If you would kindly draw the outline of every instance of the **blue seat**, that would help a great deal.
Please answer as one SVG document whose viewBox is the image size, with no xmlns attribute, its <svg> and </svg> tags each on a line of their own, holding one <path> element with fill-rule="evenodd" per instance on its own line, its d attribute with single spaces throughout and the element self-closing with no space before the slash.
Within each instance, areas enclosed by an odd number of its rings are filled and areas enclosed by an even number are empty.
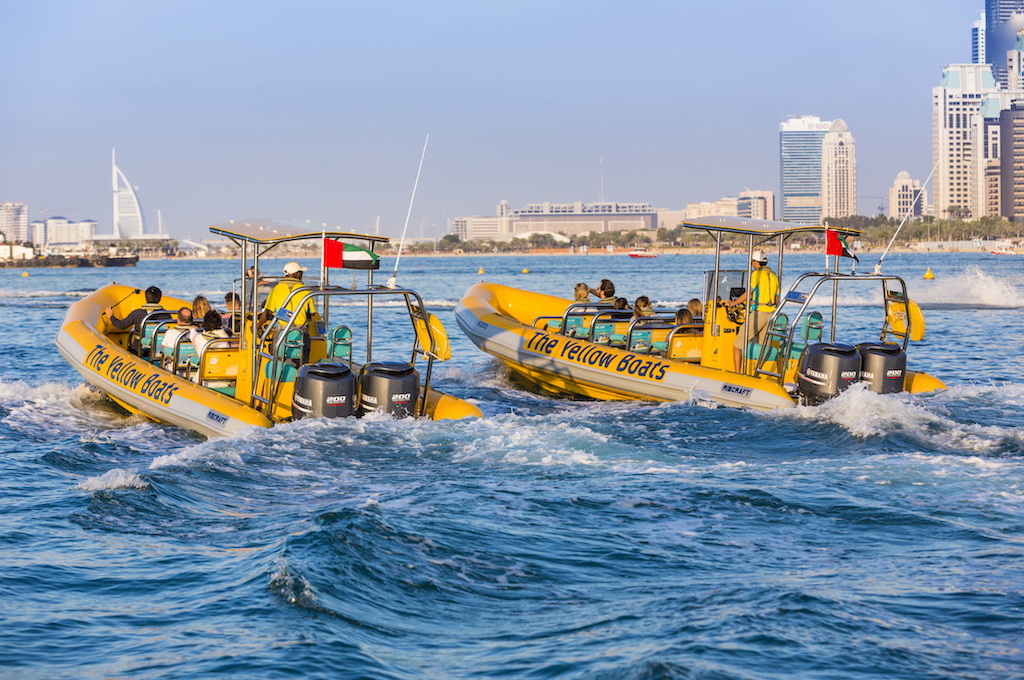
<svg viewBox="0 0 1024 680">
<path fill-rule="evenodd" d="M 817 311 L 812 311 L 801 319 L 800 329 L 794 338 L 793 345 L 790 351 L 790 358 L 798 359 L 807 345 L 817 343 L 821 341 L 823 328 L 823 318 L 821 313 Z"/>
<path fill-rule="evenodd" d="M 327 338 L 327 357 L 335 359 L 343 359 L 347 361 L 351 361 L 352 351 L 352 334 L 351 329 L 346 326 L 341 325 L 332 329 Z"/>
</svg>

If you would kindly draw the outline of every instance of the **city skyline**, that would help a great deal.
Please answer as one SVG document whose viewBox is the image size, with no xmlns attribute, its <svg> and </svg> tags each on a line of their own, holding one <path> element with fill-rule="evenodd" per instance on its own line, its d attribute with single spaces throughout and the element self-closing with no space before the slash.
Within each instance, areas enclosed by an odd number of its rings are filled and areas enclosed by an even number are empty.
<svg viewBox="0 0 1024 680">
<path fill-rule="evenodd" d="M 99 221 L 99 231 L 110 232 L 109 149 L 139 190 L 148 223 L 161 208 L 168 232 L 175 238 L 204 238 L 207 225 L 232 219 L 275 217 L 371 231 L 379 215 L 382 233 L 396 235 L 402 228 L 424 136 L 432 135 L 408 232 L 439 236 L 454 216 L 489 213 L 500 199 L 517 206 L 542 201 L 630 201 L 670 208 L 759 187 L 778 191 L 778 123 L 801 113 L 845 121 L 857 136 L 858 212 L 873 215 L 900 170 L 923 179 L 932 165 L 928 96 L 947 64 L 971 61 L 971 25 L 983 5 L 953 2 L 863 3 L 858 13 L 811 5 L 768 6 L 746 0 L 703 8 L 647 1 L 626 8 L 614 3 L 417 4 L 311 3 L 298 8 L 246 3 L 140 5 L 124 2 L 15 4 L 7 12 L 10 29 L 0 51 L 6 65 L 0 82 L 24 102 L 0 112 L 0 201 L 27 203 L 33 220 L 56 214 Z"/>
</svg>

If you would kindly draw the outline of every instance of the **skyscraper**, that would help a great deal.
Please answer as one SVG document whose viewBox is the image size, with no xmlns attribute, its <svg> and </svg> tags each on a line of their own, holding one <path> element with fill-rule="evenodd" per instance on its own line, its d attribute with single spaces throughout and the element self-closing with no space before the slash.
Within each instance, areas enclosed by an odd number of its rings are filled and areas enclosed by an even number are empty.
<svg viewBox="0 0 1024 680">
<path fill-rule="evenodd" d="M 941 84 L 932 92 L 932 158 L 936 167 L 933 183 L 935 217 L 941 218 L 949 216 L 979 216 L 981 201 L 979 178 L 981 143 L 972 133 L 984 96 L 998 93 L 990 68 L 985 64 L 951 64 L 943 69 Z"/>
<path fill-rule="evenodd" d="M 113 228 L 113 234 L 115 238 L 123 239 L 140 238 L 145 233 L 143 219 L 140 204 L 135 189 L 131 186 L 123 172 L 117 167 L 114 152 L 112 150 L 112 180 L 113 202 L 112 210 Z"/>
<path fill-rule="evenodd" d="M 1009 110 L 1000 111 L 1000 136 L 1002 143 L 1002 153 L 1000 161 L 1001 211 L 1002 216 L 1014 222 L 1024 222 L 1024 101 L 1014 101 Z"/>
<path fill-rule="evenodd" d="M 822 142 L 831 127 L 831 121 L 822 121 L 814 116 L 793 116 L 780 124 L 780 158 L 781 220 L 805 224 L 815 224 L 820 222 L 822 207 Z"/>
<path fill-rule="evenodd" d="M 971 29 L 971 63 L 981 64 L 986 63 L 985 18 L 985 13 L 982 11 L 979 19 L 973 22 Z"/>
<path fill-rule="evenodd" d="M 854 139 L 843 119 L 833 121 L 829 130 L 823 138 L 822 147 L 821 175 L 822 179 L 822 218 L 841 218 L 857 214 L 856 173 L 856 156 Z"/>
<path fill-rule="evenodd" d="M 986 0 L 985 5 L 985 62 L 991 65 L 996 83 L 1005 84 L 1006 72 L 1006 53 L 1014 48 L 1018 30 L 1024 29 L 1024 0 Z"/>
</svg>

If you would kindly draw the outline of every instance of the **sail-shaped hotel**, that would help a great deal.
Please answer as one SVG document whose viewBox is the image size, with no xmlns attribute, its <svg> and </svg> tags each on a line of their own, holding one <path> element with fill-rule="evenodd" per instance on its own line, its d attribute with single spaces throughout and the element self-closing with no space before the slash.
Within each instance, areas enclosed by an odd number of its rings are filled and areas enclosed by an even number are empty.
<svg viewBox="0 0 1024 680">
<path fill-rule="evenodd" d="M 128 181 L 124 173 L 116 164 L 116 150 L 112 150 L 112 179 L 113 201 L 112 215 L 113 221 L 113 236 L 117 239 L 126 239 L 141 238 L 145 233 L 143 217 L 137 193 Z"/>
</svg>

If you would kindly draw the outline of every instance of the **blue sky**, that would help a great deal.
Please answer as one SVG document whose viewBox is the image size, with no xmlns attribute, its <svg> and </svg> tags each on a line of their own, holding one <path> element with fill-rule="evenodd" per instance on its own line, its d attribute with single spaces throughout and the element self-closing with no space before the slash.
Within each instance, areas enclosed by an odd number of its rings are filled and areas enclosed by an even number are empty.
<svg viewBox="0 0 1024 680">
<path fill-rule="evenodd" d="M 674 208 L 759 187 L 778 191 L 778 124 L 790 113 L 845 119 L 857 141 L 859 211 L 873 214 L 900 169 L 923 181 L 930 169 L 930 96 L 945 64 L 969 61 L 970 27 L 983 3 L 948 0 L 865 0 L 856 3 L 753 0 L 438 2 L 195 2 L 0 0 L 5 33 L 0 43 L 0 201 L 28 202 L 33 220 L 45 213 L 110 225 L 110 149 L 116 147 L 119 165 L 138 189 L 151 229 L 159 207 L 171 235 L 204 239 L 209 223 L 256 217 L 305 220 L 367 231 L 380 215 L 383 233 L 398 234 L 404 219 L 424 138 L 431 137 L 409 234 L 439 235 L 453 216 L 493 213 L 496 203 L 598 201 L 603 181 L 604 199 Z"/>
</svg>

